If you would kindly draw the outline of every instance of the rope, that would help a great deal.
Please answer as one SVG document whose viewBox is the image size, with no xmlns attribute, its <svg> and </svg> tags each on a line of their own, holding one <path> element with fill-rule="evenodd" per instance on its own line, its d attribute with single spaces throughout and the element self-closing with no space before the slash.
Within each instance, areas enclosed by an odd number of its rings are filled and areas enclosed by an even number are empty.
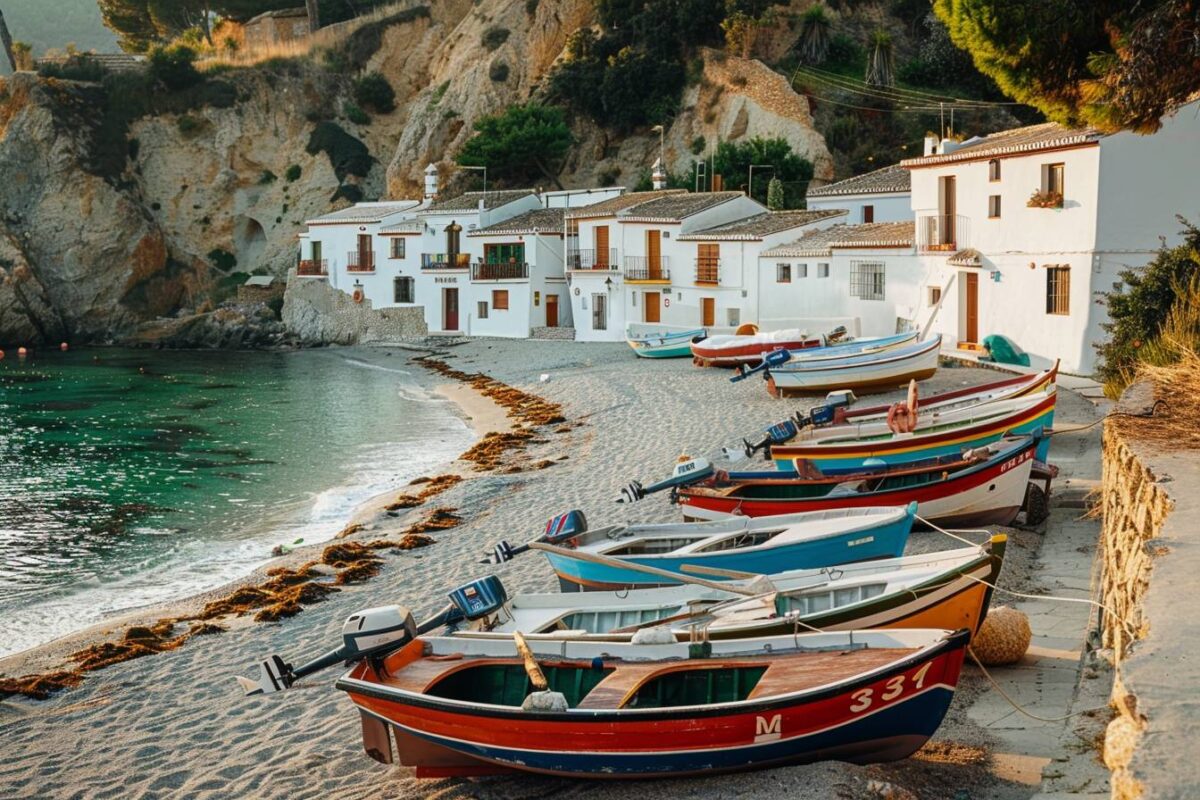
<svg viewBox="0 0 1200 800">
<path fill-rule="evenodd" d="M 1142 419 L 1151 418 L 1155 416 L 1160 406 L 1166 407 L 1169 405 L 1163 400 L 1158 398 L 1148 413 L 1134 413 L 1114 411 L 1110 412 L 1091 422 L 1081 426 L 1067 429 L 1052 430 L 1044 435 L 1049 437 L 1058 434 L 1075 433 L 1087 430 L 1111 418 L 1125 417 L 1127 418 Z"/>
<path fill-rule="evenodd" d="M 1057 717 L 1042 717 L 1027 710 L 1009 696 L 983 665 L 972 649 L 968 644 L 967 652 L 992 686 L 1016 711 L 1032 719 L 1043 722 L 1061 722 L 1071 718 L 1107 709 L 1107 706 L 1101 706 L 1070 713 Z"/>
<path fill-rule="evenodd" d="M 983 546 L 981 543 L 974 542 L 940 527 L 918 514 L 914 518 L 935 531 L 973 547 L 979 548 Z M 979 533 L 991 537 L 991 532 L 985 529 L 963 529 L 959 532 L 966 533 Z"/>
</svg>

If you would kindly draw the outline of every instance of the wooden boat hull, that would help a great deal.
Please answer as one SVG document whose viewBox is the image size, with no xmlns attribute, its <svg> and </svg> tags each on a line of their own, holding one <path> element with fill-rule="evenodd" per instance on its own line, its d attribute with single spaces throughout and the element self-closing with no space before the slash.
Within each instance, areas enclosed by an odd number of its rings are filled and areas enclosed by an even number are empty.
<svg viewBox="0 0 1200 800">
<path fill-rule="evenodd" d="M 794 394 L 823 392 L 839 389 L 852 389 L 858 391 L 894 388 L 910 380 L 925 380 L 937 371 L 941 340 L 938 336 L 928 342 L 883 350 L 841 359 L 790 363 L 771 369 L 767 378 L 768 393 L 776 397 Z"/>
<path fill-rule="evenodd" d="M 967 449 L 989 445 L 1008 435 L 1032 435 L 1049 430 L 1053 423 L 1056 401 L 1056 392 L 1047 395 L 1039 402 L 982 422 L 951 426 L 944 430 L 906 435 L 881 436 L 862 441 L 838 441 L 833 434 L 810 441 L 796 441 L 771 447 L 771 458 L 779 470 L 792 471 L 797 458 L 807 460 L 825 473 L 831 475 L 861 470 L 866 459 L 877 459 L 889 465 L 901 465 L 940 457 L 956 455 Z M 1042 436 L 1037 446 L 1037 460 L 1048 461 L 1049 438 Z"/>
<path fill-rule="evenodd" d="M 387 660 L 385 675 L 364 661 L 336 683 L 365 714 L 394 730 L 401 764 L 417 767 L 417 777 L 475 774 L 491 770 L 516 770 L 576 778 L 654 778 L 751 770 L 832 759 L 864 764 L 903 759 L 921 747 L 939 727 L 956 690 L 968 637 L 967 632 L 945 633 L 937 644 L 897 656 L 879 650 L 874 658 L 878 666 L 846 680 L 831 680 L 815 673 L 820 664 L 785 663 L 783 655 L 737 658 L 737 666 L 767 665 L 767 669 L 796 669 L 792 684 L 803 688 L 779 695 L 709 706 L 592 709 L 581 706 L 560 712 L 523 711 L 519 708 L 449 700 L 403 686 L 408 662 L 420 657 L 424 642 L 417 640 Z M 668 666 L 675 670 L 729 665 L 730 658 L 713 656 Z M 771 640 L 781 651 L 787 640 Z"/>
<path fill-rule="evenodd" d="M 744 364 L 751 365 L 759 363 L 768 353 L 783 349 L 791 351 L 811 350 L 826 347 L 825 337 L 809 337 L 801 336 L 791 339 L 767 340 L 759 335 L 740 337 L 713 337 L 691 345 L 690 349 L 694 365 L 708 367 L 731 367 Z M 738 338 L 748 340 L 743 344 L 726 344 L 729 338 Z"/>
<path fill-rule="evenodd" d="M 811 510 L 867 507 L 913 501 L 918 504 L 918 516 L 944 527 L 970 527 L 1011 524 L 1021 509 L 1036 453 L 1037 440 L 1032 437 L 1018 447 L 1006 449 L 985 463 L 917 486 L 904 486 L 883 490 L 799 498 L 749 498 L 738 495 L 736 484 L 728 490 L 700 487 L 685 487 L 679 491 L 677 501 L 681 505 L 685 519 L 696 520 L 719 519 L 729 515 L 764 516 Z"/>
<path fill-rule="evenodd" d="M 699 337 L 701 340 L 707 336 L 707 331 L 700 329 L 691 331 L 679 332 L 648 333 L 641 335 L 631 335 L 627 337 L 626 341 L 638 357 L 656 359 L 667 358 L 690 357 L 693 340 Z"/>
<path fill-rule="evenodd" d="M 661 556 L 620 556 L 620 560 L 680 573 L 684 565 L 695 565 L 760 574 L 799 569 L 808 569 L 882 558 L 893 558 L 902 555 L 913 523 L 916 506 L 879 524 L 855 524 L 851 519 L 840 533 L 775 546 L 760 546 L 706 553 L 684 553 Z M 672 585 L 666 579 L 627 569 L 586 561 L 557 553 L 545 553 L 564 590 L 600 590 Z"/>
</svg>

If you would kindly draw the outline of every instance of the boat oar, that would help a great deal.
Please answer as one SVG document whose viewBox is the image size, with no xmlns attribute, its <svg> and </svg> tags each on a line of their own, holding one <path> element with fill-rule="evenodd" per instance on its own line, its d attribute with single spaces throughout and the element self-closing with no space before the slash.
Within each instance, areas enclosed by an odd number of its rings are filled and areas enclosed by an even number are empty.
<svg viewBox="0 0 1200 800">
<path fill-rule="evenodd" d="M 599 564 L 619 569 L 625 569 L 668 579 L 673 582 L 697 585 L 725 592 L 747 596 L 757 596 L 764 593 L 739 586 L 705 579 L 620 559 L 589 552 L 563 548 L 539 542 L 532 542 L 527 546 L 531 549 L 553 554 L 563 557 Z"/>
<path fill-rule="evenodd" d="M 684 572 L 703 575 L 709 575 L 728 578 L 736 580 L 752 580 L 759 577 L 763 577 L 762 573 L 754 573 L 700 565 L 684 564 L 680 569 Z"/>
<path fill-rule="evenodd" d="M 549 690 L 549 684 L 534 655 L 520 631 L 513 631 L 513 637 L 516 648 L 523 660 L 525 670 L 535 691 L 545 691 Z"/>
</svg>

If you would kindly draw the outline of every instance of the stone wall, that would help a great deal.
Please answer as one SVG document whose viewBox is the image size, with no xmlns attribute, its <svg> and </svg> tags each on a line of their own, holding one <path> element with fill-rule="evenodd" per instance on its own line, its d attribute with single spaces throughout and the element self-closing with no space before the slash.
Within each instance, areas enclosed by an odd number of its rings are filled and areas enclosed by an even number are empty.
<svg viewBox="0 0 1200 800">
<path fill-rule="evenodd" d="M 1179 757 L 1200 732 L 1194 699 L 1200 687 L 1200 669 L 1193 655 L 1200 629 L 1190 602 L 1199 567 L 1192 552 L 1199 538 L 1187 521 L 1194 518 L 1191 498 L 1200 486 L 1194 454 L 1171 454 L 1136 439 L 1136 426 L 1116 427 L 1111 420 L 1106 425 L 1103 442 L 1103 521 L 1101 545 L 1104 614 L 1103 643 L 1117 668 L 1110 702 L 1115 714 L 1105 733 L 1103 760 L 1112 773 L 1113 800 L 1191 796 L 1200 779 L 1200 765 Z"/>
<path fill-rule="evenodd" d="M 297 278 L 293 269 L 289 275 L 282 313 L 282 319 L 287 331 L 307 345 L 339 344 L 344 345 L 402 341 L 422 338 L 428 334 L 423 307 L 417 306 L 394 308 L 374 309 L 369 298 L 355 304 L 352 296 L 332 287 L 323 279 Z"/>
</svg>

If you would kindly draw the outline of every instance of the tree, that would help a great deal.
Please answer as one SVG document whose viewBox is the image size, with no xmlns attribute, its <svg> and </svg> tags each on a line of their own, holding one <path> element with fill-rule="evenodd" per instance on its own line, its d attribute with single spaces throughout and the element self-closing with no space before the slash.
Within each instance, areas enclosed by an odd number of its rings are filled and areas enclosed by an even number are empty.
<svg viewBox="0 0 1200 800">
<path fill-rule="evenodd" d="M 512 105 L 499 114 L 480 118 L 474 125 L 477 134 L 466 143 L 455 159 L 463 166 L 486 166 L 490 174 L 498 178 L 516 181 L 525 181 L 540 175 L 551 181 L 558 188 L 563 188 L 557 176 L 561 169 L 561 160 L 572 144 L 573 140 L 561 109 L 532 102 L 525 105 Z"/>
<path fill-rule="evenodd" d="M 824 6 L 820 3 L 808 8 L 802 19 L 800 36 L 797 43 L 798 54 L 803 62 L 810 64 L 819 64 L 823 63 L 828 53 L 831 39 L 831 23 Z"/>
<path fill-rule="evenodd" d="M 713 173 L 721 176 L 726 189 L 748 189 L 750 164 L 774 166 L 774 178 L 781 182 L 784 195 L 782 208 L 797 208 L 802 206 L 806 184 L 813 176 L 813 166 L 808 160 L 793 153 L 786 139 L 780 138 L 765 139 L 757 137 L 743 142 L 719 142 L 712 159 Z M 754 186 L 754 199 L 764 202 L 768 200 L 769 185 L 760 179 Z"/>
<path fill-rule="evenodd" d="M 768 183 L 767 196 L 767 206 L 769 210 L 775 211 L 785 209 L 785 196 L 783 183 L 776 177 L 772 177 Z"/>
<path fill-rule="evenodd" d="M 868 85 L 889 87 L 895 84 L 895 59 L 891 35 L 882 30 L 877 30 L 872 33 L 869 43 L 870 51 L 864 80 Z"/>
<path fill-rule="evenodd" d="M 1127 129 L 1149 133 L 1158 129 L 1162 116 L 1187 101 L 1200 85 L 1200 0 L 1145 0 L 1136 4 L 1121 0 L 934 0 L 934 11 L 947 26 L 954 44 L 970 52 L 977 68 L 994 79 L 1005 94 L 1039 109 L 1050 119 L 1074 127 L 1089 125 L 1108 131 Z"/>
</svg>

